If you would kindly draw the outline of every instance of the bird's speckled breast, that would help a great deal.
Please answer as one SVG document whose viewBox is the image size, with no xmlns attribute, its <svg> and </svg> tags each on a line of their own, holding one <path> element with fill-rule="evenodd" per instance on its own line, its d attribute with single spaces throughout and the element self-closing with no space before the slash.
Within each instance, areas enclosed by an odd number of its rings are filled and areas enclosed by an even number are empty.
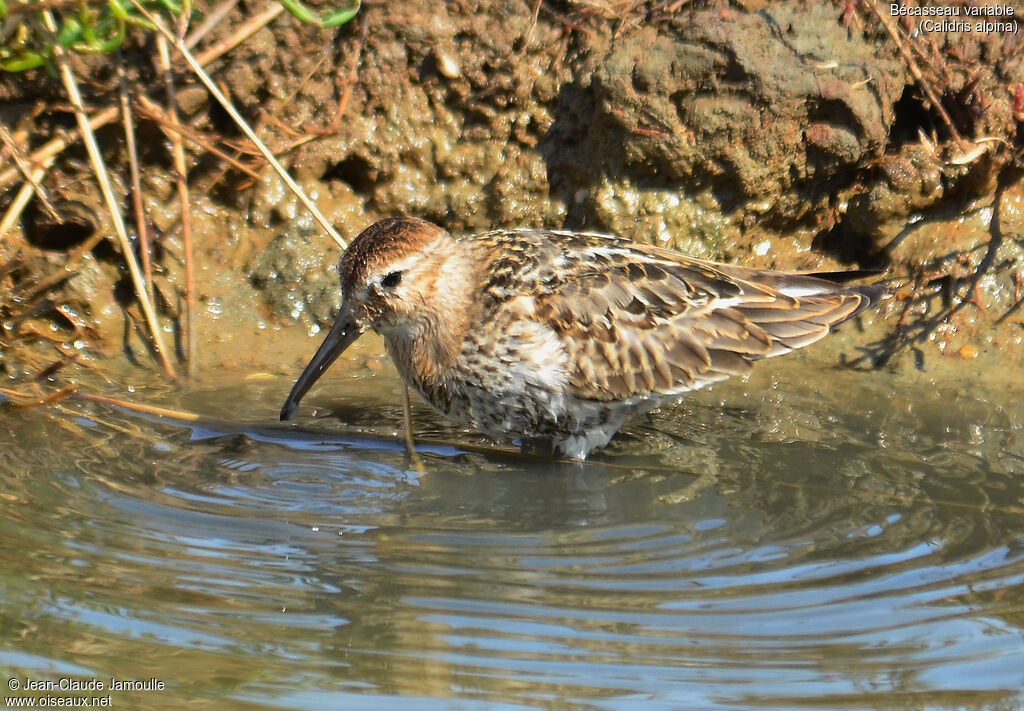
<svg viewBox="0 0 1024 711">
<path fill-rule="evenodd" d="M 567 410 L 566 384 L 568 355 L 564 346 L 551 329 L 535 321 L 525 320 L 513 310 L 501 309 L 493 314 L 487 331 L 469 331 L 462 341 L 459 358 L 438 377 L 426 381 L 414 366 L 414 351 L 418 346 L 416 340 L 384 336 L 386 347 L 401 376 L 439 413 L 462 424 L 470 425 L 492 436 L 538 435 L 567 424 L 572 415 Z"/>
</svg>

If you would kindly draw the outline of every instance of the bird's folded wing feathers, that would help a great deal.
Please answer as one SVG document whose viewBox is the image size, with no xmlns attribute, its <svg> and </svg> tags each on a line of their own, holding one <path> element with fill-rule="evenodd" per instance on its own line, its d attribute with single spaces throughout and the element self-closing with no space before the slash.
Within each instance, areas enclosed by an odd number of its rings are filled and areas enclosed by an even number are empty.
<svg viewBox="0 0 1024 711">
<path fill-rule="evenodd" d="M 753 361 L 798 349 L 824 337 L 832 326 L 854 315 L 872 301 L 868 288 L 844 287 L 810 275 L 769 272 L 715 264 L 655 248 L 638 248 L 596 237 L 588 244 L 586 235 L 578 235 L 575 244 L 567 246 L 557 282 L 537 299 L 537 316 L 552 325 L 566 346 L 571 369 L 569 384 L 578 398 L 601 400 L 624 400 L 656 394 L 677 394 L 750 370 Z"/>
</svg>

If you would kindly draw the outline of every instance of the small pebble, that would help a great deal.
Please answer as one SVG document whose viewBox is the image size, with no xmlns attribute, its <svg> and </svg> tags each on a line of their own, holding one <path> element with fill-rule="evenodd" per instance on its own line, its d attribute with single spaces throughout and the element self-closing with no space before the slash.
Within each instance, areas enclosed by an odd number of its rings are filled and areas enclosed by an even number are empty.
<svg viewBox="0 0 1024 711">
<path fill-rule="evenodd" d="M 458 63 L 452 55 L 444 50 L 435 49 L 435 57 L 437 68 L 440 74 L 450 79 L 456 79 L 462 74 Z"/>
</svg>

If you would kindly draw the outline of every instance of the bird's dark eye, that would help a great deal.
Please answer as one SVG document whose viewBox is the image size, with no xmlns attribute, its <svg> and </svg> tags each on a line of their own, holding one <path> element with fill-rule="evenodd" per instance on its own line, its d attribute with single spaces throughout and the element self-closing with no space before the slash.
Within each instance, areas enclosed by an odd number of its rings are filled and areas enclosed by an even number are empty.
<svg viewBox="0 0 1024 711">
<path fill-rule="evenodd" d="M 382 287 L 390 289 L 395 287 L 400 283 L 402 274 L 398 271 L 394 271 L 384 276 L 380 283 Z"/>
</svg>

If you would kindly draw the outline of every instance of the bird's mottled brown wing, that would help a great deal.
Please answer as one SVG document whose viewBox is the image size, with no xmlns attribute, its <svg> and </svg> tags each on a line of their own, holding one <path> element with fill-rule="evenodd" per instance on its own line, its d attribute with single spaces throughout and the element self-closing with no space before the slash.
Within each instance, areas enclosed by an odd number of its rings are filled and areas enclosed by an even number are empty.
<svg viewBox="0 0 1024 711">
<path fill-rule="evenodd" d="M 871 304 L 871 287 L 845 287 L 813 276 L 746 269 L 689 258 L 669 251 L 595 235 L 531 231 L 530 240 L 522 235 L 521 257 L 542 249 L 544 257 L 534 261 L 517 259 L 518 277 L 533 282 L 537 317 L 552 326 L 564 342 L 573 369 L 569 383 L 576 397 L 600 400 L 624 400 L 636 396 L 681 393 L 727 377 L 748 372 L 753 361 L 805 346 L 825 336 L 831 328 Z M 547 235 L 544 244 L 537 242 L 537 235 Z"/>
</svg>

